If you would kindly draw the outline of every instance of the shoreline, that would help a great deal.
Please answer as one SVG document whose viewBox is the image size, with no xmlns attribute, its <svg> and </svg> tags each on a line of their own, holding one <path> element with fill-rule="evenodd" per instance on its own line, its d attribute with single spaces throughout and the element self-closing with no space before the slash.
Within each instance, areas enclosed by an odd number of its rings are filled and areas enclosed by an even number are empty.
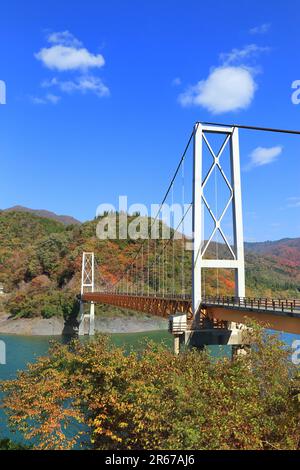
<svg viewBox="0 0 300 470">
<path fill-rule="evenodd" d="M 61 336 L 64 328 L 64 319 L 55 317 L 49 319 L 37 318 L 11 318 L 9 314 L 2 312 L 0 314 L 0 334 L 9 334 L 27 336 Z M 147 331 L 151 331 L 167 329 L 167 320 L 156 317 L 151 317 L 141 314 L 137 314 L 129 317 L 114 315 L 116 316 L 95 316 L 95 331 L 105 333 L 137 333 Z"/>
</svg>

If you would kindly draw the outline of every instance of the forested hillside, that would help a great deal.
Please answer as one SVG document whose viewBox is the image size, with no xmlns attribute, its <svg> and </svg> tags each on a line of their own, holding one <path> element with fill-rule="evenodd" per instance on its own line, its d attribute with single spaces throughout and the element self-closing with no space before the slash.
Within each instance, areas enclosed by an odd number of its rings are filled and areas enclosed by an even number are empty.
<svg viewBox="0 0 300 470">
<path fill-rule="evenodd" d="M 0 281 L 3 285 L 6 293 L 3 308 L 7 310 L 14 316 L 32 317 L 37 316 L 50 317 L 56 315 L 69 316 L 77 308 L 76 296 L 80 289 L 81 256 L 83 251 L 94 251 L 101 274 L 102 282 L 111 285 L 116 281 L 136 251 L 140 241 L 128 240 L 99 240 L 96 235 L 96 227 L 98 220 L 89 221 L 80 225 L 67 225 L 55 220 L 37 216 L 30 212 L 0 212 Z M 276 242 L 245 244 L 246 252 L 246 280 L 248 296 L 300 297 L 300 239 L 286 239 Z M 185 293 L 189 293 L 191 288 L 191 251 L 182 251 L 182 241 L 175 241 L 174 251 L 170 243 L 165 261 L 166 273 L 164 289 L 168 290 L 175 288 L 175 292 L 182 292 L 183 280 Z M 222 269 L 218 273 L 208 270 L 204 274 L 205 288 L 206 294 L 233 294 L 233 274 Z M 152 293 L 159 288 L 158 279 L 150 271 L 149 288 Z M 148 254 L 154 260 L 155 242 L 151 239 Z M 139 280 L 148 289 L 147 283 L 148 277 Z M 174 255 L 175 267 L 170 266 Z M 219 245 L 219 253 L 224 248 Z"/>
<path fill-rule="evenodd" d="M 61 222 L 65 225 L 74 225 L 80 224 L 80 221 L 70 216 L 66 215 L 59 215 L 53 212 L 41 209 L 33 209 L 22 206 L 17 205 L 3 210 L 3 212 L 26 212 L 42 217 L 55 220 L 59 222 Z"/>
</svg>

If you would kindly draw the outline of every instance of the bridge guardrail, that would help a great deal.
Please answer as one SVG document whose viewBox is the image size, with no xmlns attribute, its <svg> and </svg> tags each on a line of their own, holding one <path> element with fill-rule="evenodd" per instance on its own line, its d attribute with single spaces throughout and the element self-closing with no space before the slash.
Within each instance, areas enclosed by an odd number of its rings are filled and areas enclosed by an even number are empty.
<svg viewBox="0 0 300 470">
<path fill-rule="evenodd" d="M 243 308 L 248 309 L 254 309 L 268 311 L 274 311 L 289 312 L 293 313 L 296 312 L 300 314 L 300 299 L 281 299 L 259 298 L 252 298 L 246 297 L 242 298 L 238 297 L 220 296 L 216 297 L 212 296 L 205 296 L 202 300 L 203 304 L 219 305 L 226 306 Z"/>
</svg>

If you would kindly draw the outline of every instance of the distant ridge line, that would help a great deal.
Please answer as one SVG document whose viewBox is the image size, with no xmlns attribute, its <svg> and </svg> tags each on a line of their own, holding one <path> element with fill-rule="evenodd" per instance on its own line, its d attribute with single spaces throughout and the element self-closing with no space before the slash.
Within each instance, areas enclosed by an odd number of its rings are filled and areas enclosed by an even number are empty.
<svg viewBox="0 0 300 470">
<path fill-rule="evenodd" d="M 1 212 L 26 212 L 43 218 L 47 218 L 55 220 L 62 223 L 67 226 L 68 225 L 80 225 L 81 223 L 80 221 L 71 216 L 65 215 L 59 215 L 51 211 L 46 210 L 42 209 L 33 209 L 18 205 L 2 210 Z"/>
</svg>

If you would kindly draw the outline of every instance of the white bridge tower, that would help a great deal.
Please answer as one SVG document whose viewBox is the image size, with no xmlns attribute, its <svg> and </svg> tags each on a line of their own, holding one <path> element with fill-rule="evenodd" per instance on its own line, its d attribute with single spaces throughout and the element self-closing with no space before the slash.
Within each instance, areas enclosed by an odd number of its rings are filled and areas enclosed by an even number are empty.
<svg viewBox="0 0 300 470">
<path fill-rule="evenodd" d="M 83 252 L 82 261 L 81 293 L 81 297 L 85 292 L 94 292 L 95 286 L 95 258 L 94 253 L 90 252 Z M 85 313 L 84 307 L 84 303 L 81 299 L 80 306 L 80 319 L 78 335 L 82 335 L 87 334 L 94 335 L 95 309 L 94 302 L 91 302 L 90 305 L 89 313 Z"/>
<path fill-rule="evenodd" d="M 194 236 L 193 259 L 193 289 L 192 298 L 194 316 L 198 311 L 201 303 L 202 289 L 202 268 L 224 268 L 235 269 L 235 297 L 245 297 L 245 283 L 244 250 L 240 168 L 239 141 L 238 127 L 226 127 L 214 125 L 204 125 L 197 123 L 194 129 L 194 168 L 193 191 L 193 232 Z M 204 190 L 215 168 L 218 168 L 229 190 L 230 196 L 221 215 L 215 214 L 205 198 Z M 220 233 L 233 259 L 205 259 L 205 254 L 217 231 Z M 222 230 L 222 221 L 232 202 L 233 247 Z M 213 221 L 214 226 L 211 235 L 208 240 L 204 240 L 204 207 L 205 205 Z M 230 146 L 230 175 L 226 176 L 220 158 L 226 147 Z M 217 153 L 212 150 L 209 140 L 212 134 L 220 134 L 224 135 L 224 141 Z M 203 146 L 206 146 L 213 159 L 212 164 L 207 174 L 203 174 Z"/>
</svg>

